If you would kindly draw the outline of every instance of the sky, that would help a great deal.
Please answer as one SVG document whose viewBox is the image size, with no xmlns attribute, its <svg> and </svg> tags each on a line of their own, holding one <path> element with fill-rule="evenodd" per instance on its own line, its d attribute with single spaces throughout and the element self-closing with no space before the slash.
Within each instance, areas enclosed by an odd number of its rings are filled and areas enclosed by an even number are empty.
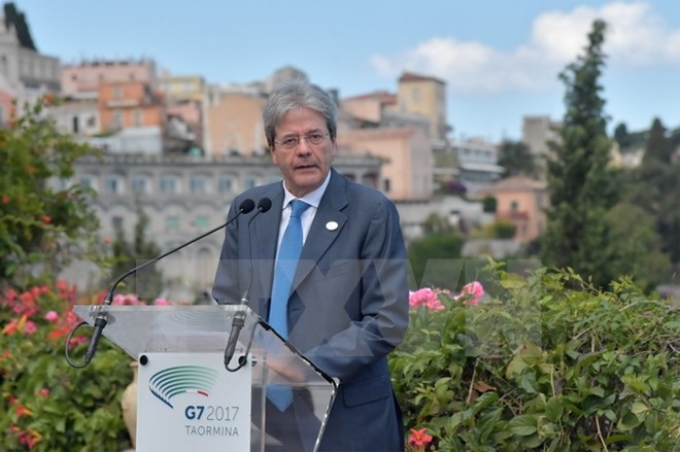
<svg viewBox="0 0 680 452">
<path fill-rule="evenodd" d="M 197 0 L 192 2 L 172 0 L 118 0 L 111 2 L 84 0 L 14 0 L 16 7 L 25 13 L 38 51 L 60 58 L 64 64 L 74 64 L 84 59 L 152 58 L 159 67 L 175 75 L 201 74 L 210 84 L 245 84 L 268 77 L 277 69 L 289 65 L 304 71 L 311 81 L 327 89 L 338 89 L 341 98 L 381 90 L 396 92 L 398 78 L 403 70 L 440 78 L 447 83 L 447 115 L 454 139 L 481 137 L 494 142 L 520 139 L 523 116 L 546 115 L 558 121 L 564 113 L 564 86 L 557 75 L 583 51 L 593 19 L 602 18 L 610 28 L 603 48 L 608 56 L 602 82 L 610 130 L 623 121 L 631 131 L 647 129 L 657 116 L 667 128 L 680 127 L 680 1 L 518 0 L 283 0 Z"/>
</svg>

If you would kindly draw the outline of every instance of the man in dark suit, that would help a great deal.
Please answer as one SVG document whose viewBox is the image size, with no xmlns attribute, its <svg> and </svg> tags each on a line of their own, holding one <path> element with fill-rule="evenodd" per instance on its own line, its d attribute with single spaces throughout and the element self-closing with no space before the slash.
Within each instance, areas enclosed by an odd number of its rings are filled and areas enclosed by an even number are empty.
<svg viewBox="0 0 680 452">
<path fill-rule="evenodd" d="M 266 136 L 273 161 L 280 169 L 284 181 L 250 189 L 233 200 L 229 215 L 233 216 L 244 199 L 271 199 L 273 207 L 250 223 L 249 216 L 241 216 L 228 227 L 212 294 L 219 304 L 237 303 L 250 284 L 250 307 L 326 374 L 340 382 L 320 446 L 320 451 L 404 451 L 404 436 L 401 412 L 393 392 L 386 356 L 403 338 L 408 322 L 408 293 L 406 252 L 396 208 L 382 193 L 350 181 L 331 168 L 336 151 L 337 108 L 331 97 L 317 86 L 303 81 L 293 81 L 280 86 L 269 97 L 263 115 Z M 288 255 L 287 232 L 293 209 L 291 200 L 302 200 L 305 205 L 299 219 L 304 245 L 298 258 L 290 288 L 282 289 L 287 296 L 279 297 L 278 261 L 282 254 Z M 299 405 L 294 404 L 284 409 L 285 414 L 301 415 Z M 286 450 L 308 448 L 300 444 Z M 283 320 L 273 318 L 283 311 Z"/>
</svg>

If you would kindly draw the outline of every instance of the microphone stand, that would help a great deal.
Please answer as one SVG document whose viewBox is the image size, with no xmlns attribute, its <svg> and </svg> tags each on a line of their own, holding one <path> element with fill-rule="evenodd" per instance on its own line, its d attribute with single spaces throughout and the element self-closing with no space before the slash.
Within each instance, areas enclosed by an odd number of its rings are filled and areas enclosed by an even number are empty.
<svg viewBox="0 0 680 452">
<path fill-rule="evenodd" d="M 246 358 L 248 354 L 254 333 L 254 328 L 251 334 L 251 340 L 248 344 L 245 355 L 238 360 L 238 366 L 231 368 L 230 363 L 234 356 L 236 347 L 240 333 L 245 323 L 246 313 L 244 308 L 235 312 L 232 322 L 232 326 L 225 350 L 224 357 L 224 361 L 225 369 L 230 372 L 235 372 L 241 369 L 247 362 Z M 248 283 L 240 300 L 240 307 L 247 307 L 249 303 L 248 297 L 253 278 L 252 254 L 249 236 L 248 240 L 249 264 L 249 274 Z M 269 198 L 262 198 L 258 204 L 257 211 L 251 218 L 248 223 L 248 230 L 250 230 L 251 222 L 261 213 L 267 212 L 273 204 Z"/>
</svg>

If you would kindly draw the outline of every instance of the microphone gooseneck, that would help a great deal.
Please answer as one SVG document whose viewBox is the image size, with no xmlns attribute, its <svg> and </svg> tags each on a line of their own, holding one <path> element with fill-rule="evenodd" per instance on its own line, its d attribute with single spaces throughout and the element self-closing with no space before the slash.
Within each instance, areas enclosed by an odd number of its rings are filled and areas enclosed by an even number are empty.
<svg viewBox="0 0 680 452">
<path fill-rule="evenodd" d="M 236 347 L 240 333 L 245 323 L 245 310 L 238 310 L 234 315 L 232 322 L 232 326 L 225 350 L 224 359 L 224 363 L 226 371 L 234 372 L 245 366 L 246 360 L 239 360 L 237 368 L 229 368 L 230 363 L 234 356 Z M 248 269 L 248 281 L 246 287 L 240 300 L 240 306 L 247 306 L 249 303 L 249 292 L 252 284 L 253 276 L 252 253 L 251 247 L 250 232 L 251 223 L 259 214 L 264 213 L 271 209 L 272 203 L 271 199 L 266 197 L 259 200 L 256 213 L 252 216 L 248 222 L 248 239 L 247 243 L 249 268 Z"/>
<path fill-rule="evenodd" d="M 224 228 L 241 215 L 251 212 L 255 207 L 255 202 L 251 199 L 245 199 L 239 206 L 237 213 L 231 218 L 223 224 L 185 243 L 131 269 L 119 277 L 110 288 L 102 304 L 99 308 L 94 323 L 94 330 L 87 349 L 84 360 L 84 365 L 75 367 L 83 367 L 90 363 L 96 352 L 97 346 L 104 329 L 108 322 L 108 313 L 103 308 L 112 304 L 115 290 L 122 281 L 142 269 L 182 249 L 187 246 L 192 244 Z M 72 365 L 68 355 L 68 339 L 66 345 L 67 361 Z"/>
</svg>

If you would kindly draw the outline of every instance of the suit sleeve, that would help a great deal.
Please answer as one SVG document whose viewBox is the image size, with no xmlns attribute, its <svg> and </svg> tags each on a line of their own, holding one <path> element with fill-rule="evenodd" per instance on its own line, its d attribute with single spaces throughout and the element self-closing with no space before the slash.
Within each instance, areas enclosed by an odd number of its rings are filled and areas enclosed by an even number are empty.
<svg viewBox="0 0 680 452">
<path fill-rule="evenodd" d="M 316 365 L 330 376 L 346 381 L 367 366 L 391 352 L 403 339 L 408 323 L 408 266 L 405 247 L 400 227 L 398 213 L 395 207 L 390 201 L 383 199 L 375 209 L 374 215 L 369 223 L 362 245 L 360 260 L 366 264 L 360 283 L 360 300 L 361 318 L 351 321 L 348 328 L 331 337 L 327 342 L 306 352 L 306 356 Z"/>
<path fill-rule="evenodd" d="M 218 304 L 238 304 L 240 295 L 239 293 L 238 272 L 238 245 L 237 241 L 238 233 L 238 221 L 233 221 L 226 229 L 225 238 L 223 244 L 213 285 L 212 295 Z M 239 199 L 235 199 L 230 208 L 228 213 L 227 218 L 235 218 Z"/>
</svg>

